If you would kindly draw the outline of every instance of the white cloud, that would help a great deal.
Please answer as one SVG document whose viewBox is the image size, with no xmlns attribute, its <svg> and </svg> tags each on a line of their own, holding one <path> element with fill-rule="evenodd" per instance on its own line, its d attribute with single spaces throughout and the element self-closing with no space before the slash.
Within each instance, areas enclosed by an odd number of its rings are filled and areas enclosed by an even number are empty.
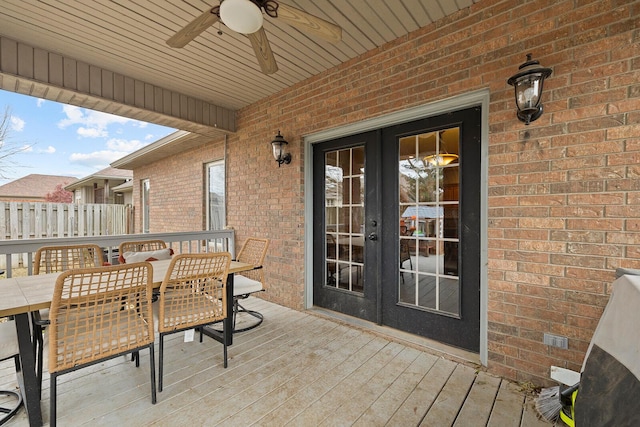
<svg viewBox="0 0 640 427">
<path fill-rule="evenodd" d="M 45 100 L 40 98 L 38 98 L 37 101 L 37 107 L 41 107 L 45 102 Z"/>
<path fill-rule="evenodd" d="M 106 113 L 85 109 L 79 107 L 68 105 L 63 105 L 63 111 L 67 118 L 58 121 L 58 128 L 64 129 L 70 126 L 78 125 L 77 134 L 82 137 L 93 138 L 108 136 L 108 126 L 114 124 L 123 124 L 131 122 L 138 122 L 127 118 L 121 117 Z"/>
<path fill-rule="evenodd" d="M 128 140 L 124 139 L 112 138 L 107 141 L 107 148 L 114 151 L 123 152 L 129 153 L 139 149 L 147 145 L 138 140 Z"/>
<path fill-rule="evenodd" d="M 152 134 L 148 134 L 146 135 L 145 135 L 144 139 L 147 140 L 154 139 L 154 135 Z"/>
<path fill-rule="evenodd" d="M 90 153 L 72 153 L 69 159 L 70 162 L 86 166 L 104 168 L 108 167 L 108 165 L 114 161 L 119 159 L 128 153 L 105 150 L 101 151 L 97 151 Z"/>
<path fill-rule="evenodd" d="M 20 151 L 25 153 L 29 152 L 33 152 L 33 146 L 31 145 L 24 145 L 20 150 Z"/>
<path fill-rule="evenodd" d="M 107 141 L 106 146 L 107 149 L 88 153 L 72 153 L 69 158 L 70 163 L 100 169 L 108 167 L 110 163 L 123 157 L 130 153 L 143 147 L 147 144 L 137 140 L 129 140 L 116 138 L 112 138 Z"/>
<path fill-rule="evenodd" d="M 25 121 L 18 117 L 12 115 L 10 118 L 11 130 L 18 132 L 22 131 L 23 130 L 25 125 Z"/>
<path fill-rule="evenodd" d="M 105 130 L 107 129 L 93 128 L 79 127 L 76 132 L 79 136 L 87 138 L 92 138 L 107 137 L 109 133 Z"/>
<path fill-rule="evenodd" d="M 39 150 L 39 153 L 52 154 L 56 152 L 56 151 L 55 147 L 51 146 L 48 146 L 47 148 L 43 150 Z"/>
</svg>

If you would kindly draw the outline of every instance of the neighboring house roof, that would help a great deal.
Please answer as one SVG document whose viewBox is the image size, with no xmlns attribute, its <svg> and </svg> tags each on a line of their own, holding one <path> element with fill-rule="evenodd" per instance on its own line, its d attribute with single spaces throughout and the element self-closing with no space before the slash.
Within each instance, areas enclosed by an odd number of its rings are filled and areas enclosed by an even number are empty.
<svg viewBox="0 0 640 427">
<path fill-rule="evenodd" d="M 111 163 L 112 166 L 124 169 L 134 169 L 177 154 L 184 152 L 211 141 L 211 137 L 197 134 L 186 131 L 176 131 L 126 156 Z"/>
<path fill-rule="evenodd" d="M 113 187 L 112 186 L 112 191 L 117 192 L 122 192 L 124 193 L 133 191 L 133 181 L 129 180 L 117 186 Z"/>
<path fill-rule="evenodd" d="M 66 186 L 77 181 L 77 178 L 68 176 L 49 175 L 37 174 L 31 174 L 0 186 L 0 198 L 5 200 L 12 199 L 17 199 L 21 200 L 30 199 L 44 199 L 48 193 L 52 193 L 58 185 Z"/>
<path fill-rule="evenodd" d="M 110 166 L 95 173 L 80 179 L 65 187 L 66 190 L 73 191 L 78 188 L 87 186 L 91 186 L 95 183 L 102 185 L 105 180 L 118 180 L 123 181 L 133 179 L 133 174 L 131 170 L 117 169 Z"/>
</svg>

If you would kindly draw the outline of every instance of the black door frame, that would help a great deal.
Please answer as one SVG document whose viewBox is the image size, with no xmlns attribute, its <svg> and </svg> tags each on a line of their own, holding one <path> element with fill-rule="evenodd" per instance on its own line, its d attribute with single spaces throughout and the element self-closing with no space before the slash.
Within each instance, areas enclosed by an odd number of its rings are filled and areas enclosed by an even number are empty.
<svg viewBox="0 0 640 427">
<path fill-rule="evenodd" d="M 481 168 L 481 213 L 484 219 L 481 223 L 480 230 L 483 236 L 481 239 L 480 280 L 480 348 L 477 362 L 486 366 L 488 362 L 488 318 L 487 314 L 488 296 L 488 254 L 488 243 L 486 237 L 488 226 L 487 216 L 488 210 L 488 166 L 485 160 L 488 158 L 490 89 L 486 88 L 432 102 L 337 127 L 302 135 L 304 154 L 304 200 L 305 204 L 304 215 L 305 220 L 304 229 L 304 287 L 303 302 L 304 308 L 309 309 L 314 307 L 313 293 L 313 262 L 314 258 L 313 241 L 313 220 L 314 216 L 313 207 L 313 146 L 318 143 L 342 137 L 419 119 L 448 112 L 475 106 L 480 106 L 482 110 L 482 127 L 481 156 L 483 160 Z M 470 353 L 470 360 L 476 360 Z M 373 324 L 368 327 L 376 328 Z"/>
<path fill-rule="evenodd" d="M 326 308 L 380 324 L 381 319 L 380 298 L 380 251 L 375 249 L 379 242 L 369 236 L 379 234 L 380 214 L 381 210 L 380 201 L 380 195 L 376 190 L 381 182 L 379 150 L 377 145 L 380 139 L 380 131 L 376 130 L 355 135 L 351 135 L 314 146 L 314 171 L 324 178 L 324 158 L 322 154 L 337 149 L 343 149 L 364 145 L 365 159 L 365 198 L 366 202 L 364 216 L 364 282 L 368 284 L 363 294 L 354 293 L 335 288 L 323 286 L 319 288 L 314 286 L 314 300 Z M 319 185 L 319 177 L 314 177 L 314 210 L 317 214 L 314 218 L 315 223 L 321 218 L 324 225 L 324 189 Z M 326 247 L 325 232 L 319 227 L 315 227 L 313 241 L 314 253 L 323 254 L 322 250 Z M 319 262 L 314 264 L 314 277 L 323 277 L 325 273 L 323 265 Z"/>
<path fill-rule="evenodd" d="M 383 141 L 381 157 L 394 165 L 398 164 L 398 137 L 403 136 L 431 132 L 452 127 L 459 127 L 462 140 L 460 144 L 460 183 L 458 236 L 460 243 L 458 247 L 459 282 L 461 298 L 460 303 L 461 316 L 449 316 L 399 304 L 398 287 L 383 286 L 380 302 L 383 310 L 382 323 L 387 326 L 475 352 L 479 351 L 480 339 L 480 219 L 476 206 L 480 207 L 480 182 L 477 178 L 480 174 L 480 107 L 473 107 L 388 127 L 382 131 Z M 383 227 L 382 241 L 394 242 L 393 251 L 386 257 L 382 272 L 382 283 L 391 283 L 398 280 L 398 266 L 399 252 L 395 244 L 398 240 L 399 227 Z M 383 182 L 388 185 L 382 189 L 384 199 L 398 200 L 398 172 L 397 167 L 382 167 Z M 383 224 L 399 224 L 398 210 L 394 208 L 383 211 Z"/>
</svg>

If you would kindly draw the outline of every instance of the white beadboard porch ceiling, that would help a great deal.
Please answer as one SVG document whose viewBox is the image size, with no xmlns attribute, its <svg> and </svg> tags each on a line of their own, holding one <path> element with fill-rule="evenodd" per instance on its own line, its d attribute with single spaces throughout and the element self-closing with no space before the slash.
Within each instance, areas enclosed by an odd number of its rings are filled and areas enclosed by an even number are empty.
<svg viewBox="0 0 640 427">
<path fill-rule="evenodd" d="M 290 5 L 339 25 L 343 30 L 342 42 L 333 44 L 300 31 L 265 14 L 264 26 L 279 68 L 275 74 L 266 75 L 261 72 L 248 39 L 220 25 L 223 35 L 217 35 L 218 23 L 207 29 L 184 48 L 176 49 L 168 46 L 165 41 L 190 21 L 208 9 L 219 4 L 218 0 L 96 0 L 86 1 L 64 0 L 2 0 L 0 8 L 0 36 L 105 69 L 233 111 L 252 103 L 453 13 L 481 0 L 280 0 Z M 1 89 L 16 90 L 9 84 Z M 148 121 L 154 121 L 151 114 Z"/>
</svg>

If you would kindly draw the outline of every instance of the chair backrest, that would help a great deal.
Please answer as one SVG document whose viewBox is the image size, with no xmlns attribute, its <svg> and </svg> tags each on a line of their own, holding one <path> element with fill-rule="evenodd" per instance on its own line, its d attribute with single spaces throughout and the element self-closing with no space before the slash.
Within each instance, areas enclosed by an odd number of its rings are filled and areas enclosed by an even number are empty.
<svg viewBox="0 0 640 427">
<path fill-rule="evenodd" d="M 57 372 L 87 364 L 119 354 L 129 353 L 134 349 L 151 344 L 154 340 L 153 314 L 151 301 L 152 293 L 152 267 L 148 262 L 72 270 L 61 273 L 56 282 L 49 316 L 51 324 L 48 328 L 50 332 L 48 372 Z"/>
<path fill-rule="evenodd" d="M 240 262 L 248 263 L 253 265 L 258 269 L 242 272 L 242 275 L 254 280 L 264 283 L 264 269 L 262 268 L 269 244 L 269 239 L 251 237 L 246 239 L 236 259 Z"/>
<path fill-rule="evenodd" d="M 120 263 L 127 263 L 126 259 L 124 256 L 125 253 L 129 253 L 152 252 L 159 251 L 167 248 L 167 244 L 162 240 L 144 240 L 142 241 L 127 241 L 120 243 L 118 250 Z"/>
<path fill-rule="evenodd" d="M 162 333 L 176 331 L 219 321 L 226 318 L 226 283 L 231 257 L 230 253 L 226 252 L 196 253 L 177 254 L 172 260 L 160 288 L 158 319 L 158 331 Z"/>
<path fill-rule="evenodd" d="M 400 239 L 400 263 L 402 264 L 404 261 L 409 260 L 411 255 L 408 241 L 404 239 Z"/>
<path fill-rule="evenodd" d="M 34 275 L 52 273 L 65 271 L 70 269 L 81 268 L 98 267 L 104 265 L 104 256 L 102 248 L 95 244 L 81 244 L 77 245 L 61 245 L 43 246 L 36 251 L 34 262 L 34 270 Z"/>
</svg>

